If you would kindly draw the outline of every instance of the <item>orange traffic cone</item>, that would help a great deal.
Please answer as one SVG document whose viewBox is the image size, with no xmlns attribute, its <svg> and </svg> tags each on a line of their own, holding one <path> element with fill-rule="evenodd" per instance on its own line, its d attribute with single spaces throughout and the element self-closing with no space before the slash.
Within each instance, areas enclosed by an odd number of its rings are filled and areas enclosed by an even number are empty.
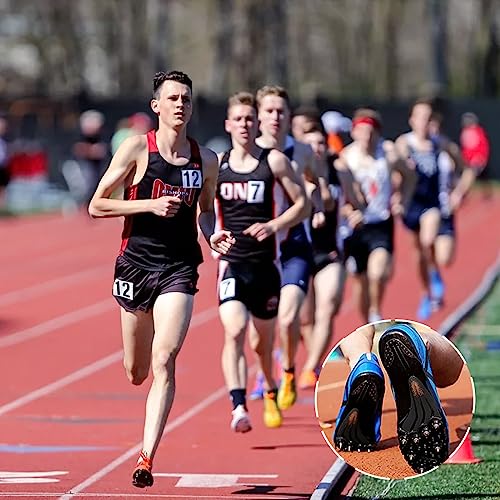
<svg viewBox="0 0 500 500">
<path fill-rule="evenodd" d="M 468 432 L 466 437 L 459 447 L 454 452 L 446 461 L 445 464 L 473 464 L 478 463 L 484 460 L 481 458 L 477 458 L 474 453 L 470 436 L 470 432 Z"/>
</svg>

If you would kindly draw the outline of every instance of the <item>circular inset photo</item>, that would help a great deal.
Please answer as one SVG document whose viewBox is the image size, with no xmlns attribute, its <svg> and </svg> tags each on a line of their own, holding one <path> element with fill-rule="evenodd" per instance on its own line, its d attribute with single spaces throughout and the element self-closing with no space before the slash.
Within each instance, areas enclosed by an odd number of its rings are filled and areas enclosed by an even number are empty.
<svg viewBox="0 0 500 500">
<path fill-rule="evenodd" d="M 340 341 L 330 353 L 323 364 L 315 394 L 315 408 L 323 436 L 333 451 L 360 472 L 384 479 L 401 479 L 414 477 L 435 469 L 449 458 L 465 438 L 472 420 L 474 408 L 474 393 L 473 382 L 463 356 L 451 342 L 426 325 L 406 320 L 386 320 L 362 326 Z"/>
</svg>

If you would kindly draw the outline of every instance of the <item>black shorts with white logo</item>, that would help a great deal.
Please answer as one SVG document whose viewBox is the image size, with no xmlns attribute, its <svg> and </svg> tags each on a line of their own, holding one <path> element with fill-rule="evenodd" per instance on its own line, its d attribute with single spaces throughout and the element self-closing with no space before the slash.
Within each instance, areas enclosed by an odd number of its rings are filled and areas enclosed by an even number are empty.
<svg viewBox="0 0 500 500">
<path fill-rule="evenodd" d="M 115 267 L 113 290 L 113 295 L 121 307 L 130 312 L 138 310 L 145 311 L 152 309 L 158 296 L 170 292 L 178 292 L 193 295 L 198 291 L 197 287 L 198 275 L 197 269 L 199 265 L 182 262 L 169 265 L 164 271 L 152 271 L 139 268 L 135 266 L 122 256 L 118 256 Z"/>
<path fill-rule="evenodd" d="M 270 319 L 277 316 L 281 283 L 280 269 L 272 262 L 255 264 L 249 263 L 230 263 L 220 259 L 218 274 L 218 287 L 219 305 L 234 300 L 242 302 L 254 317 L 261 319 Z"/>
</svg>

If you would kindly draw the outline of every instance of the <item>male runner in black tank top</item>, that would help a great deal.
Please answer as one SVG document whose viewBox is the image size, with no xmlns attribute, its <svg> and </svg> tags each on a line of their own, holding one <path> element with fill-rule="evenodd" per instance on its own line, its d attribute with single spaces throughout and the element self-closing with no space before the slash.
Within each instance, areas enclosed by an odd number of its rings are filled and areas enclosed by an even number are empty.
<svg viewBox="0 0 500 500">
<path fill-rule="evenodd" d="M 148 397 L 144 427 L 143 448 L 133 475 L 133 484 L 138 487 L 152 486 L 152 462 L 161 438 L 174 397 L 175 385 L 175 360 L 185 338 L 191 317 L 198 275 L 197 268 L 202 260 L 198 239 L 195 210 L 200 209 L 198 220 L 202 233 L 213 250 L 225 254 L 235 241 L 228 231 L 214 231 L 215 217 L 213 206 L 218 169 L 216 154 L 205 148 L 199 148 L 196 142 L 186 137 L 186 126 L 192 114 L 192 83 L 188 76 L 180 72 L 156 73 L 153 83 L 154 90 L 151 106 L 159 119 L 158 130 L 126 139 L 119 148 L 99 184 L 89 207 L 91 217 L 111 217 L 126 216 L 120 253 L 116 263 L 113 293 L 120 306 L 125 368 L 131 383 L 138 386 L 147 378 L 150 366 L 153 374 L 153 381 Z M 112 193 L 119 187 L 124 187 L 125 199 L 111 199 Z"/>
<path fill-rule="evenodd" d="M 219 307 L 220 318 L 225 330 L 225 341 L 222 358 L 223 372 L 233 405 L 231 428 L 238 433 L 252 430 L 246 406 L 247 365 L 244 352 L 245 334 L 248 327 L 252 333 L 251 342 L 263 373 L 266 392 L 264 399 L 264 422 L 267 427 L 277 427 L 281 425 L 281 414 L 276 403 L 277 389 L 273 376 L 272 356 L 275 322 L 278 309 L 281 282 L 278 268 L 277 233 L 287 229 L 301 221 L 305 215 L 306 205 L 305 193 L 285 155 L 276 150 L 264 149 L 256 145 L 257 115 L 254 98 L 250 93 L 241 92 L 229 98 L 226 131 L 231 134 L 232 148 L 228 153 L 220 156 L 220 170 L 217 184 L 216 205 L 219 224 L 236 236 L 236 243 L 227 254 L 221 256 L 218 279 Z M 288 197 L 289 209 L 280 212 L 275 208 L 283 197 Z"/>
<path fill-rule="evenodd" d="M 328 156 L 327 135 L 319 122 L 304 131 L 300 139 L 306 144 L 310 144 L 316 156 L 318 165 L 324 170 L 328 184 L 329 196 L 323 199 L 325 210 L 325 225 L 316 228 L 311 220 L 311 234 L 314 263 L 309 290 L 301 309 L 301 331 L 307 350 L 307 356 L 299 380 L 299 387 L 303 389 L 313 389 L 316 384 L 321 363 L 328 352 L 333 334 L 333 320 L 339 309 L 342 299 L 345 275 L 342 253 L 338 245 L 338 214 L 342 202 L 340 182 L 333 164 L 334 159 Z M 306 187 L 309 191 L 316 187 L 310 183 L 306 183 Z"/>
<path fill-rule="evenodd" d="M 278 405 L 283 411 L 289 408 L 296 402 L 297 394 L 295 384 L 295 359 L 300 337 L 300 309 L 306 295 L 312 266 L 312 249 L 307 229 L 308 221 L 302 221 L 285 234 L 281 243 L 282 285 L 278 315 L 278 327 L 281 350 L 281 363 L 283 370 L 278 396 Z M 287 91 L 283 87 L 266 85 L 258 90 L 256 96 L 261 135 L 257 138 L 257 144 L 262 147 L 278 149 L 287 155 L 301 182 L 303 178 L 319 184 L 314 155 L 310 146 L 296 141 L 289 135 L 291 110 Z M 315 209 L 315 217 L 320 225 L 324 224 L 323 201 L 319 196 L 311 203 Z"/>
</svg>

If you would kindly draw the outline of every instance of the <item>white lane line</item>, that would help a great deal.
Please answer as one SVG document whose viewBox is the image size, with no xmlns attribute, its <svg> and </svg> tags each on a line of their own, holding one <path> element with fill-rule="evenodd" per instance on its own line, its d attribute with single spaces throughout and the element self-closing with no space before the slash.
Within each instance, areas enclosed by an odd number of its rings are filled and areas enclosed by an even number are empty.
<svg viewBox="0 0 500 500">
<path fill-rule="evenodd" d="M 107 299 L 79 309 L 78 309 L 41 323 L 34 326 L 11 334 L 4 337 L 0 337 L 0 348 L 11 346 L 40 336 L 58 329 L 101 314 L 110 310 L 115 306 L 115 302 L 111 299 Z"/>
<path fill-rule="evenodd" d="M 100 266 L 92 268 L 92 269 L 70 274 L 34 285 L 9 292 L 0 294 L 0 306 L 4 306 L 36 297 L 44 294 L 53 291 L 72 285 L 77 285 L 83 281 L 92 278 L 96 276 L 100 276 L 111 268 L 108 266 Z"/>
<path fill-rule="evenodd" d="M 326 391 L 328 390 L 335 389 L 339 387 L 343 387 L 345 385 L 345 381 L 343 380 L 341 381 L 339 381 L 323 385 L 318 385 L 318 387 L 317 391 L 320 392 Z"/>
<path fill-rule="evenodd" d="M 201 500 L 206 499 L 210 500 L 231 499 L 235 500 L 242 499 L 248 500 L 250 498 L 248 494 L 240 494 L 236 493 L 228 495 L 221 494 L 205 495 L 176 494 L 170 493 L 166 494 L 136 493 L 102 493 L 81 493 L 72 495 L 68 498 L 74 498 L 77 496 L 81 498 L 96 498 L 100 499 L 109 498 L 139 498 L 143 499 L 148 498 L 188 499 Z M 24 498 L 31 498 L 60 497 L 61 493 L 47 492 L 33 493 L 35 492 L 0 492 L 0 497 L 15 498 L 13 497 Z M 272 495 L 272 500 L 290 500 L 298 497 L 287 495 Z M 251 493 L 252 500 L 269 500 L 269 495 L 258 495 Z"/>
<path fill-rule="evenodd" d="M 66 494 L 60 497 L 60 500 L 69 500 L 80 494 L 80 492 L 92 485 L 120 466 L 131 458 L 136 456 L 141 450 L 142 446 L 142 441 L 141 441 L 85 480 L 69 490 Z M 209 406 L 227 394 L 227 389 L 224 385 L 215 391 L 198 403 L 177 417 L 166 425 L 163 436 L 171 432 L 181 425 L 200 413 Z M 249 370 L 249 375 L 255 372 L 258 366 L 255 363 Z M 174 499 L 174 494 L 170 496 Z"/>
<path fill-rule="evenodd" d="M 9 403 L 0 406 L 0 416 L 31 402 L 54 392 L 72 383 L 82 379 L 122 359 L 122 350 L 119 350 L 72 373 L 55 382 L 44 386 L 21 397 Z M 209 321 L 217 315 L 217 308 L 213 307 L 194 315 L 191 323 L 191 327 L 195 327 Z"/>
<path fill-rule="evenodd" d="M 122 351 L 120 350 L 82 368 L 55 382 L 44 386 L 0 407 L 0 416 L 31 402 L 54 392 L 70 384 L 88 376 L 114 363 L 122 358 Z"/>
<path fill-rule="evenodd" d="M 141 441 L 84 481 L 73 487 L 64 495 L 60 497 L 60 500 L 68 500 L 72 498 L 83 490 L 92 485 L 117 468 L 131 458 L 136 456 L 141 451 L 142 445 Z M 227 394 L 227 390 L 225 386 L 219 388 L 204 399 L 174 419 L 166 425 L 163 436 L 171 432 L 184 423 L 201 412 L 216 401 Z"/>
<path fill-rule="evenodd" d="M 73 311 L 68 313 L 38 324 L 34 326 L 8 335 L 0 338 L 0 348 L 11 346 L 40 336 L 55 330 L 104 313 L 118 307 L 113 299 L 110 298 Z M 191 326 L 196 326 L 200 321 L 204 322 L 217 316 L 217 308 L 210 308 L 194 315 L 191 322 Z"/>
</svg>

